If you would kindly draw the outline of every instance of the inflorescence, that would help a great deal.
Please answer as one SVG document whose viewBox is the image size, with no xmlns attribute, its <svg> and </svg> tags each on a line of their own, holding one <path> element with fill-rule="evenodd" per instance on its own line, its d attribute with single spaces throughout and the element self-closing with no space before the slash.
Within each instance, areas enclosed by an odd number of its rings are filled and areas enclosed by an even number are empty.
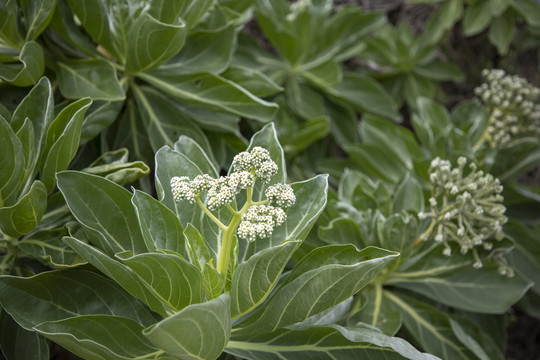
<svg viewBox="0 0 540 360">
<path fill-rule="evenodd" d="M 240 192 L 254 186 L 257 179 L 264 183 L 269 183 L 271 179 L 278 171 L 278 166 L 271 158 L 268 150 L 258 146 L 247 152 L 242 152 L 234 157 L 230 174 L 215 179 L 206 174 L 197 176 L 192 180 L 184 176 L 171 178 L 171 185 L 173 196 L 176 201 L 186 200 L 194 204 L 204 191 L 206 193 L 206 207 L 212 211 L 225 205 L 229 206 Z M 296 198 L 290 185 L 284 184 L 274 184 L 265 190 L 266 200 L 258 202 L 253 202 L 250 195 L 245 205 L 239 212 L 232 210 L 236 215 L 241 216 L 241 220 L 237 230 L 238 236 L 253 242 L 257 237 L 265 238 L 271 235 L 275 227 L 283 224 L 286 219 L 286 215 L 283 209 L 294 205 Z"/>
<path fill-rule="evenodd" d="M 458 167 L 452 167 L 450 161 L 441 159 L 437 157 L 431 163 L 429 173 L 432 195 L 429 200 L 430 206 L 430 211 L 418 213 L 418 218 L 423 219 L 430 219 L 431 221 L 427 229 L 421 236 L 422 240 L 433 240 L 444 244 L 443 255 L 450 256 L 453 252 L 448 242 L 455 242 L 459 245 L 461 253 L 465 254 L 471 251 L 475 257 L 474 267 L 479 269 L 483 265 L 478 253 L 478 248 L 491 251 L 493 247 L 493 239 L 499 241 L 504 239 L 503 226 L 507 221 L 501 193 L 503 188 L 499 180 L 492 175 L 477 169 L 476 164 L 470 163 L 466 168 L 467 160 L 464 156 L 457 159 Z M 510 276 L 511 269 L 501 263 L 500 272 Z"/>
<path fill-rule="evenodd" d="M 507 75 L 503 70 L 497 69 L 486 69 L 482 71 L 482 75 L 486 82 L 475 89 L 475 93 L 483 102 L 487 107 L 490 115 L 490 119 L 487 130 L 489 143 L 491 147 L 497 147 L 503 145 L 516 138 L 527 136 L 540 136 L 540 89 L 539 89 L 528 83 L 526 79 L 517 76 Z"/>
</svg>

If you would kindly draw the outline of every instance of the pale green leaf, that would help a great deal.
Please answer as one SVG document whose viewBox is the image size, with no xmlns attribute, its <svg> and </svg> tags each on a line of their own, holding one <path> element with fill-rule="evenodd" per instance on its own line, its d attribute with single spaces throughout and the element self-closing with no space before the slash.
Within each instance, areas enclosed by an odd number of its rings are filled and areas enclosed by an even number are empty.
<svg viewBox="0 0 540 360">
<path fill-rule="evenodd" d="M 117 79 L 116 70 L 109 61 L 99 58 L 94 59 L 74 60 L 66 60 L 62 62 L 58 62 L 58 82 L 60 90 L 63 96 L 69 99 L 76 99 L 84 97 L 89 97 L 95 100 L 117 101 L 125 99 L 125 93 Z"/>
<path fill-rule="evenodd" d="M 104 178 L 76 171 L 64 171 L 57 174 L 58 187 L 64 196 L 69 207 L 76 219 L 80 222 L 96 244 L 101 250 L 110 255 L 129 249 L 135 253 L 147 252 L 146 244 L 140 230 L 136 213 L 131 202 L 132 194 L 122 187 Z"/>
<path fill-rule="evenodd" d="M 103 153 L 86 168 L 80 171 L 101 176 L 118 184 L 121 185 L 129 184 L 150 173 L 150 168 L 144 162 L 140 161 L 128 162 L 129 151 L 125 148 Z"/>
<path fill-rule="evenodd" d="M 146 193 L 136 190 L 132 198 L 132 202 L 135 207 L 142 234 L 145 240 L 148 249 L 153 251 L 159 249 L 171 250 L 183 256 L 185 252 L 185 238 L 183 232 L 183 228 L 179 220 L 173 212 L 163 204 Z"/>
<path fill-rule="evenodd" d="M 202 273 L 203 289 L 205 296 L 207 300 L 211 300 L 219 297 L 224 291 L 224 286 L 225 286 L 223 278 L 219 272 L 209 263 L 205 263 Z"/>
<path fill-rule="evenodd" d="M 165 253 L 153 253 L 141 254 L 133 256 L 130 252 L 116 254 L 121 262 L 133 270 L 145 285 L 153 291 L 166 306 L 174 312 L 177 312 L 189 305 L 202 302 L 202 280 L 201 275 L 197 268 L 189 263 L 178 255 Z"/>
<path fill-rule="evenodd" d="M 189 76 L 171 74 L 167 72 L 154 71 L 150 73 L 139 73 L 137 76 L 171 96 L 189 104 L 194 104 L 212 109 L 219 110 L 244 117 L 261 121 L 268 121 L 273 117 L 277 109 L 277 105 L 258 98 L 245 89 L 229 80 L 219 76 L 211 74 L 201 74 Z"/>
<path fill-rule="evenodd" d="M 206 265 L 211 263 L 213 259 L 207 246 L 202 236 L 198 230 L 190 223 L 185 227 L 184 234 L 187 241 L 187 250 L 189 258 L 192 264 L 199 268 L 201 272 L 204 270 Z"/>
<path fill-rule="evenodd" d="M 71 104 L 62 110 L 55 120 L 51 124 L 47 132 L 46 146 L 45 151 L 45 160 L 39 177 L 46 187 L 48 193 L 53 191 L 55 184 L 55 176 L 58 171 L 65 170 L 71 161 L 75 156 L 78 148 L 84 115 L 92 102 L 89 98 L 85 98 Z"/>
<path fill-rule="evenodd" d="M 229 312 L 230 300 L 229 295 L 225 294 L 215 299 L 202 304 L 197 304 L 189 306 L 177 313 L 144 330 L 143 334 L 157 347 L 164 350 L 168 353 L 184 360 L 217 359 L 222 352 L 229 339 L 231 326 L 231 321 Z"/>
<path fill-rule="evenodd" d="M 282 245 L 262 250 L 254 255 L 248 260 L 240 264 L 235 271 L 230 292 L 231 296 L 231 316 L 235 318 L 239 317 L 254 309 L 265 300 L 276 285 L 280 277 L 282 272 L 293 253 L 299 247 L 299 242 L 295 241 L 288 241 Z"/>
<path fill-rule="evenodd" d="M 496 46 L 499 54 L 503 55 L 507 54 L 511 43 L 515 36 L 516 32 L 514 16 L 511 12 L 507 12 L 493 19 L 490 26 L 488 36 L 490 42 Z"/>
</svg>

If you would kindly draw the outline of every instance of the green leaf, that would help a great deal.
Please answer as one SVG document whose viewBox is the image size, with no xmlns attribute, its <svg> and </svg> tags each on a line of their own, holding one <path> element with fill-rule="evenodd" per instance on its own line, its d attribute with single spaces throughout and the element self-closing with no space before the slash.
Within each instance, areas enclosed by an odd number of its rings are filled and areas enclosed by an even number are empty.
<svg viewBox="0 0 540 360">
<path fill-rule="evenodd" d="M 234 334 L 241 337 L 273 331 L 305 320 L 311 316 L 333 307 L 353 295 L 369 283 L 384 267 L 390 261 L 397 257 L 397 253 L 371 247 L 359 251 L 352 245 L 331 245 L 318 248 L 307 255 L 297 264 L 280 288 L 271 296 L 265 305 L 235 326 Z"/>
<path fill-rule="evenodd" d="M 161 93 L 149 87 L 145 87 L 133 86 L 132 88 L 138 108 L 141 115 L 152 147 L 155 151 L 165 145 L 172 147 L 180 135 L 186 135 L 192 137 L 202 144 L 207 143 L 206 137 L 199 127 L 190 117 L 185 115 L 182 108 L 173 100 Z"/>
<path fill-rule="evenodd" d="M 3 19 L 0 26 L 0 37 L 10 45 L 13 47 L 18 47 L 18 45 L 24 42 L 24 40 L 19 31 L 19 15 L 18 2 L 14 0 L 9 0 L 0 3 L 0 18 Z"/>
<path fill-rule="evenodd" d="M 138 77 L 173 97 L 184 102 L 226 112 L 244 117 L 261 121 L 267 121 L 272 119 L 277 109 L 277 105 L 268 102 L 256 97 L 245 89 L 234 83 L 222 77 L 211 74 L 201 74 L 189 76 L 171 74 L 167 72 L 160 72 L 159 70 L 149 73 L 139 73 Z"/>
<path fill-rule="evenodd" d="M 210 73 L 219 74 L 226 70 L 231 60 L 236 41 L 235 27 L 231 25 L 224 28 L 216 30 L 207 30 L 194 32 L 188 36 L 185 47 L 166 64 L 163 65 L 159 68 L 170 73 L 179 74 Z"/>
<path fill-rule="evenodd" d="M 325 114 L 323 96 L 311 87 L 305 84 L 303 84 L 294 80 L 288 82 L 286 90 L 286 97 L 291 110 L 306 120 L 317 118 L 322 116 Z"/>
<path fill-rule="evenodd" d="M 137 274 L 142 281 L 153 291 L 168 308 L 175 312 L 177 312 L 189 305 L 202 302 L 202 279 L 199 270 L 176 254 L 156 253 L 139 254 L 134 256 L 129 252 L 117 254 L 117 256 L 120 260 Z"/>
<path fill-rule="evenodd" d="M 534 168 L 540 159 L 540 142 L 537 138 L 528 137 L 514 140 L 500 148 L 495 154 L 490 172 L 502 181 L 509 181 L 526 172 Z"/>
<path fill-rule="evenodd" d="M 24 122 L 20 128 L 16 133 L 17 138 L 20 140 L 22 147 L 22 154 L 24 158 L 25 169 L 25 173 L 23 177 L 24 181 L 28 181 L 33 180 L 30 172 L 34 170 L 37 159 L 35 157 L 39 154 L 36 154 L 34 129 L 32 121 L 27 117 Z"/>
<path fill-rule="evenodd" d="M 449 81 L 460 82 L 464 80 L 465 76 L 463 72 L 455 65 L 449 62 L 445 62 L 437 60 L 435 60 L 423 65 L 415 67 L 414 72 L 427 78 L 437 81 Z"/>
<path fill-rule="evenodd" d="M 6 359 L 13 360 L 24 360 L 28 359 L 43 360 L 50 360 L 48 341 L 34 331 L 29 331 L 24 329 L 20 326 L 3 310 L 0 317 L 0 341 L 2 354 Z"/>
<path fill-rule="evenodd" d="M 63 228 L 57 228 L 59 229 L 45 230 L 36 232 L 22 239 L 18 244 L 18 248 L 25 253 L 30 255 L 47 265 L 57 269 L 61 269 L 79 266 L 86 263 L 77 253 L 70 248 L 62 241 L 62 237 L 67 235 L 67 231 Z"/>
<path fill-rule="evenodd" d="M 445 1 L 443 5 L 434 12 L 429 18 L 422 36 L 422 40 L 427 46 L 431 46 L 437 44 L 455 24 L 455 23 L 461 19 L 463 11 L 463 0 L 452 0 L 450 1 Z"/>
<path fill-rule="evenodd" d="M 136 189 L 132 198 L 132 202 L 135 207 L 142 234 L 146 243 L 147 248 L 152 251 L 159 249 L 170 250 L 182 255 L 185 253 L 185 238 L 183 232 L 183 228 L 179 220 L 173 212 L 160 202 L 149 195 Z"/>
<path fill-rule="evenodd" d="M 212 154 L 207 153 L 196 140 L 182 134 L 174 144 L 174 149 L 187 157 L 197 163 L 197 164 L 205 174 L 209 174 L 213 177 L 218 177 L 219 172 L 219 168 L 216 164 L 216 160 L 212 158 Z"/>
<path fill-rule="evenodd" d="M 479 0 L 466 8 L 462 23 L 463 31 L 464 35 L 468 37 L 475 35 L 487 28 L 490 23 L 492 19 L 492 13 L 490 9 L 492 5 L 490 0 Z"/>
<path fill-rule="evenodd" d="M 47 192 L 45 187 L 41 181 L 35 180 L 29 191 L 23 196 L 12 206 L 0 208 L 0 229 L 3 233 L 16 238 L 28 233 L 37 227 L 47 207 Z"/>
<path fill-rule="evenodd" d="M 0 80 L 8 82 L 13 85 L 23 87 L 35 84 L 43 74 L 45 68 L 43 51 L 40 45 L 34 41 L 29 41 L 24 44 L 18 59 L 20 63 L 12 64 L 8 64 L 0 63 Z"/>
<path fill-rule="evenodd" d="M 23 146 L 21 142 L 13 131 L 9 123 L 4 118 L 0 116 L 0 151 L 3 155 L 0 164 L 1 171 L 0 172 L 0 203 L 1 207 L 13 204 L 16 200 L 23 175 L 24 177 L 25 165 L 24 157 L 18 156 L 23 150 Z"/>
<path fill-rule="evenodd" d="M 229 339 L 231 324 L 229 312 L 230 300 L 229 295 L 225 294 L 216 299 L 200 304 L 191 305 L 179 312 L 144 330 L 143 334 L 157 347 L 164 350 L 172 355 L 186 360 L 211 359 L 217 359 L 222 352 Z"/>
<path fill-rule="evenodd" d="M 58 187 L 64 196 L 71 211 L 77 220 L 81 223 L 92 240 L 106 253 L 110 255 L 126 250 L 130 250 L 137 254 L 147 252 L 146 244 L 140 230 L 137 216 L 131 202 L 131 193 L 122 187 L 108 180 L 97 176 L 74 171 L 64 171 L 57 174 Z"/>
<path fill-rule="evenodd" d="M 47 78 L 43 77 L 39 81 L 32 89 L 29 93 L 21 102 L 13 114 L 11 125 L 17 133 L 22 128 L 27 118 L 30 119 L 33 125 L 35 139 L 34 143 L 35 153 L 34 160 L 37 161 L 44 156 L 44 150 L 46 142 L 46 135 L 49 127 L 54 118 L 54 106 L 53 93 L 51 84 Z M 29 177 L 33 178 L 38 169 L 34 169 L 35 164 L 27 164 Z"/>
<path fill-rule="evenodd" d="M 55 185 L 55 176 L 58 171 L 65 170 L 71 161 L 75 157 L 79 144 L 80 136 L 84 115 L 90 106 L 92 102 L 89 98 L 85 98 L 71 104 L 62 110 L 55 120 L 51 124 L 47 132 L 46 146 L 45 151 L 45 160 L 39 177 L 47 189 L 47 193 L 51 193 Z"/>
<path fill-rule="evenodd" d="M 223 278 L 215 268 L 209 263 L 205 263 L 202 271 L 203 285 L 203 289 L 205 296 L 207 300 L 211 300 L 219 297 L 224 291 L 225 284 Z"/>
<path fill-rule="evenodd" d="M 456 321 L 450 318 L 450 324 L 453 331 L 457 338 L 473 352 L 479 359 L 484 360 L 489 360 L 491 359 L 482 348 L 475 339 L 468 335 L 461 325 Z"/>
<path fill-rule="evenodd" d="M 515 36 L 516 32 L 515 25 L 514 16 L 511 12 L 507 12 L 493 19 L 490 26 L 488 36 L 490 42 L 496 46 L 499 54 L 504 55 L 508 52 L 511 43 Z"/>
<path fill-rule="evenodd" d="M 185 41 L 187 30 L 185 23 L 179 18 L 171 24 L 164 23 L 155 18 L 147 12 L 143 12 L 132 24 L 127 37 L 127 48 L 126 71 L 131 72 L 148 71 L 156 68 L 178 53 L 183 46 Z"/>
<path fill-rule="evenodd" d="M 100 101 L 94 101 L 92 105 L 87 112 L 83 125 L 80 143 L 82 145 L 94 138 L 115 121 L 119 114 L 124 104 L 123 101 L 104 102 Z"/>
<path fill-rule="evenodd" d="M 99 270 L 108 276 L 125 289 L 131 295 L 145 303 L 151 310 L 164 316 L 168 315 L 168 310 L 157 294 L 145 284 L 137 274 L 127 266 L 118 261 L 113 259 L 104 253 L 93 247 L 77 239 L 70 237 L 64 237 L 63 240 L 83 258 Z"/>
<path fill-rule="evenodd" d="M 381 286 L 376 285 L 369 291 L 364 291 L 360 298 L 362 309 L 347 320 L 347 324 L 352 324 L 356 326 L 362 326 L 357 322 L 361 322 L 370 326 L 373 326 L 379 329 L 385 334 L 392 337 L 402 327 L 402 317 L 400 312 L 395 310 L 386 296 Z"/>
<path fill-rule="evenodd" d="M 492 314 L 500 314 L 505 312 L 526 293 L 532 284 L 518 275 L 512 278 L 505 277 L 498 274 L 496 265 L 488 265 L 481 269 L 465 268 L 459 271 L 445 275 L 427 276 L 421 278 L 409 279 L 402 278 L 397 282 L 392 282 L 395 286 L 419 293 L 443 304 L 468 311 Z"/>
<path fill-rule="evenodd" d="M 324 89 L 333 87 L 337 85 L 342 79 L 342 69 L 340 65 L 334 60 L 330 60 L 317 66 L 306 70 L 300 74 L 309 81 L 315 87 Z"/>
<path fill-rule="evenodd" d="M 11 276 L 0 277 L 0 302 L 2 306 L 23 328 L 30 330 L 35 326 L 47 321 L 56 321 L 79 315 L 103 314 L 120 316 L 131 319 L 144 326 L 148 326 L 156 321 L 146 308 L 112 281 L 92 271 L 70 270 L 45 272 L 28 278 L 22 278 Z"/>
<path fill-rule="evenodd" d="M 36 1 L 32 0 L 23 0 L 21 3 L 25 19 L 26 29 L 27 29 L 26 40 L 35 40 L 47 26 L 53 15 L 56 4 L 56 0 L 40 0 Z"/>
<path fill-rule="evenodd" d="M 449 317 L 443 312 L 410 297 L 400 294 L 387 291 L 384 293 L 392 302 L 395 307 L 402 313 L 404 325 L 418 343 L 428 352 L 444 359 L 477 359 L 475 355 L 455 336 L 451 328 Z"/>
<path fill-rule="evenodd" d="M 228 353 L 250 360 L 261 359 L 275 359 L 292 360 L 304 358 L 329 359 L 351 360 L 364 359 L 385 359 L 392 360 L 396 359 L 435 360 L 439 358 L 429 354 L 421 353 L 405 340 L 397 337 L 390 337 L 373 329 L 333 325 L 331 326 L 317 326 L 299 329 L 280 329 L 274 332 L 243 338 L 238 338 L 233 334 L 225 350 Z"/>
<path fill-rule="evenodd" d="M 414 130 L 422 144 L 430 151 L 432 157 L 439 156 L 446 157 L 447 145 L 449 135 L 452 127 L 450 116 L 445 107 L 427 98 L 421 97 L 417 99 L 418 116 L 413 116 L 412 121 L 412 125 Z"/>
<path fill-rule="evenodd" d="M 187 241 L 187 250 L 191 263 L 197 267 L 198 267 L 201 272 L 205 269 L 206 265 L 211 263 L 213 259 L 207 246 L 202 236 L 198 230 L 190 223 L 185 227 L 184 234 Z"/>
<path fill-rule="evenodd" d="M 286 265 L 293 253 L 298 247 L 300 243 L 296 241 L 289 241 L 281 245 L 263 250 L 255 254 L 248 260 L 240 264 L 235 271 L 230 292 L 231 296 L 231 316 L 236 319 L 254 309 L 264 301 L 269 295 L 276 285 Z"/>
<path fill-rule="evenodd" d="M 125 360 L 139 358 L 149 358 L 159 351 L 142 335 L 143 326 L 130 319 L 118 316 L 104 315 L 82 315 L 56 321 L 50 321 L 42 323 L 34 327 L 36 331 L 77 355 L 89 360 L 114 359 Z"/>
<path fill-rule="evenodd" d="M 424 196 L 422 187 L 419 181 L 412 176 L 411 173 L 407 173 L 405 177 L 395 190 L 393 202 L 393 211 L 398 212 L 403 210 L 406 211 L 410 210 L 416 213 L 424 210 Z"/>
<path fill-rule="evenodd" d="M 95 100 L 117 101 L 125 99 L 125 93 L 117 79 L 116 71 L 110 62 L 104 59 L 94 58 L 95 59 L 73 60 L 67 60 L 58 63 L 58 82 L 61 93 L 65 98 L 72 99 L 76 99 L 84 97 L 89 97 Z"/>
<path fill-rule="evenodd" d="M 354 73 L 347 73 L 342 82 L 331 90 L 326 89 L 330 95 L 346 102 L 352 106 L 356 110 L 360 112 L 367 112 L 387 118 L 397 122 L 401 120 L 396 102 L 390 96 L 380 84 L 368 76 Z"/>
<path fill-rule="evenodd" d="M 143 161 L 128 162 L 129 151 L 125 148 L 117 150 L 103 153 L 88 167 L 80 171 L 100 176 L 101 176 L 118 184 L 121 185 L 129 184 L 150 173 L 150 169 Z"/>
<path fill-rule="evenodd" d="M 239 85 L 256 96 L 263 98 L 278 94 L 284 90 L 284 89 L 261 71 L 249 67 L 237 66 L 231 66 L 221 75 L 225 78 Z"/>
<path fill-rule="evenodd" d="M 513 0 L 511 3 L 512 8 L 518 12 L 522 16 L 525 18 L 528 24 L 536 27 L 540 27 L 540 6 L 532 0 Z"/>
</svg>

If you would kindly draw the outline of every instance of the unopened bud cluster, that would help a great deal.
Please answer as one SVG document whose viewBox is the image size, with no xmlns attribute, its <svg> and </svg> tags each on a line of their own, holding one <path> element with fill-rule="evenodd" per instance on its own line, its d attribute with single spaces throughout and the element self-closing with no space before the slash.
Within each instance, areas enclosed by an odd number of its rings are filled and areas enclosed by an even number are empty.
<svg viewBox="0 0 540 360">
<path fill-rule="evenodd" d="M 497 69 L 486 69 L 481 72 L 485 82 L 475 89 L 475 93 L 483 102 L 487 107 L 490 114 L 490 122 L 488 125 L 489 142 L 492 147 L 496 147 L 507 143 L 513 139 L 524 136 L 540 136 L 540 90 L 527 82 L 527 80 L 518 76 L 507 75 L 503 70 Z"/>
<path fill-rule="evenodd" d="M 230 205 L 241 191 L 253 187 L 257 179 L 267 184 L 278 171 L 278 165 L 271 159 L 269 151 L 261 147 L 254 147 L 251 151 L 238 154 L 234 157 L 230 174 L 215 179 L 206 174 L 197 176 L 192 180 L 184 176 L 171 178 L 171 187 L 174 199 L 178 201 L 186 200 L 193 204 L 200 197 L 202 193 L 206 191 L 206 207 L 212 211 L 224 205 Z M 294 205 L 296 198 L 290 185 L 284 184 L 274 184 L 265 190 L 266 200 L 254 203 L 249 199 L 251 205 L 246 209 L 245 213 L 240 214 L 242 220 L 237 230 L 238 235 L 242 238 L 253 241 L 258 237 L 262 238 L 269 237 L 275 227 L 281 225 L 286 220 L 286 215 L 283 209 Z"/>
<path fill-rule="evenodd" d="M 459 244 L 461 252 L 465 254 L 471 251 L 475 258 L 474 268 L 483 267 L 477 249 L 493 250 L 493 239 L 501 241 L 504 236 L 502 227 L 507 221 L 501 193 L 503 188 L 498 179 L 478 169 L 474 163 L 467 165 L 466 157 L 459 157 L 457 167 L 452 167 L 450 161 L 441 159 L 437 157 L 431 163 L 429 171 L 432 195 L 429 200 L 430 206 L 430 211 L 417 214 L 420 219 L 430 219 L 431 223 L 426 231 L 422 236 L 423 240 L 433 239 L 444 244 L 443 254 L 450 256 L 452 252 L 449 242 L 455 242 Z"/>
</svg>

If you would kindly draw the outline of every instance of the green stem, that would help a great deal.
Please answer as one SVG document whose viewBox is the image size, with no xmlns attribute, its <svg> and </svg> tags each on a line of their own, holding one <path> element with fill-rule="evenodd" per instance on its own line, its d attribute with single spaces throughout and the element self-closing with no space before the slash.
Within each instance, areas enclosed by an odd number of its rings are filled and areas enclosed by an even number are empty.
<svg viewBox="0 0 540 360">
<path fill-rule="evenodd" d="M 378 317 L 380 313 L 382 300 L 382 286 L 381 282 L 377 282 L 374 284 L 375 288 L 375 304 L 373 312 L 373 319 L 371 325 L 376 326 Z"/>
<path fill-rule="evenodd" d="M 222 230 L 226 231 L 228 228 L 227 226 L 223 224 L 220 220 L 211 213 L 201 201 L 199 196 L 196 196 L 195 198 L 196 202 L 203 211 L 204 211 L 206 215 L 212 219 Z"/>
</svg>

